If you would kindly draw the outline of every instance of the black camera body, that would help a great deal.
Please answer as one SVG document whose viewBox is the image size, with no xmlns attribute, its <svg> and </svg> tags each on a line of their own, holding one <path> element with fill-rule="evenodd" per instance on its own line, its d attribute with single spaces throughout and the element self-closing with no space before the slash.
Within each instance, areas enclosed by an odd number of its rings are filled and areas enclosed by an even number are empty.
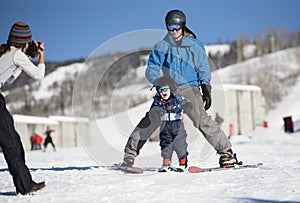
<svg viewBox="0 0 300 203">
<path fill-rule="evenodd" d="M 37 42 L 38 46 L 36 44 L 34 41 L 32 41 L 26 51 L 26 55 L 31 56 L 29 57 L 33 58 L 37 57 L 39 53 L 38 50 L 41 49 L 40 44 L 41 46 L 41 42 Z"/>
</svg>

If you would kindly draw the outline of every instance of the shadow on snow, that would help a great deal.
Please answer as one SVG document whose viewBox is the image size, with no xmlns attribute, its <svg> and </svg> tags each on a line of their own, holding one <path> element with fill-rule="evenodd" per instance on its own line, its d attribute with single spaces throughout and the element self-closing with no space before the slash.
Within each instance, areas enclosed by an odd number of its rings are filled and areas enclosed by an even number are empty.
<svg viewBox="0 0 300 203">
<path fill-rule="evenodd" d="M 89 170 L 101 167 L 99 166 L 80 166 L 82 167 L 74 166 L 69 166 L 65 167 L 59 167 L 43 168 L 30 168 L 30 171 L 45 170 L 57 171 L 61 171 L 78 170 Z M 8 172 L 8 168 L 2 168 L 1 170 L 0 168 L 0 172 Z"/>
<path fill-rule="evenodd" d="M 247 203 L 300 203 L 299 201 L 288 201 L 272 200 L 263 199 L 251 198 L 239 198 L 242 202 Z"/>
</svg>

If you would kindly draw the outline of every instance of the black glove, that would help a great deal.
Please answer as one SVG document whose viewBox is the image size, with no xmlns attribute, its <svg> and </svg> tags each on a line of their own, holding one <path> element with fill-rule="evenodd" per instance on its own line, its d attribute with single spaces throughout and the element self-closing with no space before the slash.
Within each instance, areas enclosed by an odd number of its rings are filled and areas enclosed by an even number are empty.
<svg viewBox="0 0 300 203">
<path fill-rule="evenodd" d="M 202 86 L 201 84 L 202 93 L 202 97 L 204 105 L 205 110 L 208 110 L 211 106 L 211 86 L 207 84 L 203 84 Z"/>
<path fill-rule="evenodd" d="M 193 108 L 193 104 L 191 102 L 187 102 L 186 104 L 182 106 L 182 108 L 185 114 L 186 113 L 190 113 L 191 112 Z"/>
</svg>

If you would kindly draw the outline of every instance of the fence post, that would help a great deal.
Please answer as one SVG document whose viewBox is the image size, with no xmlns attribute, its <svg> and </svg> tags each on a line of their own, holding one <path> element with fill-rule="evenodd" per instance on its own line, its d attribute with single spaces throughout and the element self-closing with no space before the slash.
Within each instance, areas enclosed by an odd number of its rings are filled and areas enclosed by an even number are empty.
<svg viewBox="0 0 300 203">
<path fill-rule="evenodd" d="M 231 123 L 229 126 L 229 136 L 235 135 L 234 134 L 234 125 Z"/>
</svg>

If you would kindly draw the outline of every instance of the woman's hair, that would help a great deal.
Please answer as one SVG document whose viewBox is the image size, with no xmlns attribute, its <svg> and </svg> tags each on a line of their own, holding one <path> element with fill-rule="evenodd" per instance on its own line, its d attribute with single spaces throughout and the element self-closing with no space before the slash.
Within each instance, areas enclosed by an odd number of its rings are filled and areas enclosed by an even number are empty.
<svg viewBox="0 0 300 203">
<path fill-rule="evenodd" d="M 10 46 L 14 46 L 14 47 L 23 49 L 26 45 L 26 43 L 19 43 L 7 41 L 7 43 L 6 44 L 2 44 L 0 47 L 0 57 L 5 53 L 9 51 L 10 51 Z"/>
</svg>

